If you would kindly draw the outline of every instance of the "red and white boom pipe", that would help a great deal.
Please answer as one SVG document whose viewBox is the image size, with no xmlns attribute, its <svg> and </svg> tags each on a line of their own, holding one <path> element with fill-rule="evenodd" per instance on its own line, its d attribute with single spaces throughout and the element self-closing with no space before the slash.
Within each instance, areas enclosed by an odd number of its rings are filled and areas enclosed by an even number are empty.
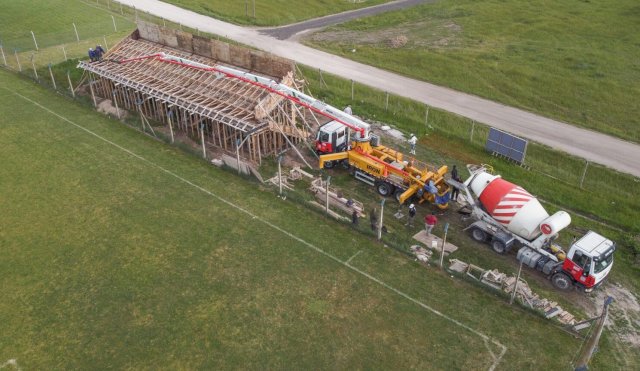
<svg viewBox="0 0 640 371">
<path fill-rule="evenodd" d="M 359 135 L 354 139 L 363 141 L 369 139 L 370 129 L 370 125 L 355 117 L 286 85 L 277 82 L 271 79 L 260 76 L 228 67 L 217 65 L 213 67 L 194 61 L 170 55 L 162 52 L 145 56 L 120 60 L 119 63 L 127 63 L 149 59 L 153 59 L 168 63 L 179 65 L 184 67 L 213 72 L 220 77 L 227 77 L 236 79 L 264 89 L 270 92 L 281 96 L 299 105 L 307 108 L 321 115 L 338 122 L 354 130 Z"/>
</svg>

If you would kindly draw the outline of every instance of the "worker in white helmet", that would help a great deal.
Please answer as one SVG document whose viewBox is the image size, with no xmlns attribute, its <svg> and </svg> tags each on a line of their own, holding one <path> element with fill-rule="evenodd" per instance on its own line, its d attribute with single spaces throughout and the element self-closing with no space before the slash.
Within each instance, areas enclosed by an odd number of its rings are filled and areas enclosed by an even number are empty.
<svg viewBox="0 0 640 371">
<path fill-rule="evenodd" d="M 414 221 L 416 214 L 416 208 L 414 204 L 413 203 L 409 205 L 408 215 L 408 219 L 406 224 L 405 225 L 410 227 L 414 227 Z"/>
<path fill-rule="evenodd" d="M 415 155 L 416 154 L 415 149 L 416 149 L 417 137 L 412 133 L 410 136 L 408 141 L 410 145 L 410 153 Z"/>
</svg>

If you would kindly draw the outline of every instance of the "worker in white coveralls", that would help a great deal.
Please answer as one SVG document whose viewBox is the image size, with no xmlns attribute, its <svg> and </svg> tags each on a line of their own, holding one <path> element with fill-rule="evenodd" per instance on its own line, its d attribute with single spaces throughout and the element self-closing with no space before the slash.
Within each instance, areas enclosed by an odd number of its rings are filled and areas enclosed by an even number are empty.
<svg viewBox="0 0 640 371">
<path fill-rule="evenodd" d="M 352 112 L 352 110 L 351 105 L 347 105 L 344 110 L 344 112 L 350 115 L 354 114 Z"/>
<path fill-rule="evenodd" d="M 408 141 L 411 147 L 410 148 L 410 153 L 415 155 L 416 154 L 415 150 L 417 141 L 417 137 L 413 134 L 410 134 L 410 137 Z"/>
</svg>

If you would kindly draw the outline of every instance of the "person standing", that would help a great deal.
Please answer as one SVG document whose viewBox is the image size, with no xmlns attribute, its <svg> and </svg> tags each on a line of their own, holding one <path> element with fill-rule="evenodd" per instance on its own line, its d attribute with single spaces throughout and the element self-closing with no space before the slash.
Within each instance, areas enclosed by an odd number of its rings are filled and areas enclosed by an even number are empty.
<svg viewBox="0 0 640 371">
<path fill-rule="evenodd" d="M 378 218 L 377 207 L 376 209 L 375 207 L 371 209 L 370 214 L 370 219 L 371 227 L 372 231 L 376 231 L 378 228 Z"/>
<path fill-rule="evenodd" d="M 352 224 L 357 227 L 359 218 L 358 212 L 355 208 L 352 213 Z"/>
<path fill-rule="evenodd" d="M 99 44 L 98 44 L 95 49 L 96 59 L 96 61 L 98 61 L 102 60 L 102 57 L 105 52 L 101 45 Z"/>
<path fill-rule="evenodd" d="M 416 154 L 415 150 L 416 148 L 417 138 L 413 133 L 409 135 L 411 136 L 410 137 L 408 141 L 410 145 L 410 154 Z"/>
<path fill-rule="evenodd" d="M 416 213 L 416 208 L 414 204 L 413 203 L 409 205 L 408 214 L 408 220 L 406 224 L 405 225 L 412 227 L 414 227 L 414 221 Z"/>
<path fill-rule="evenodd" d="M 460 178 L 458 173 L 457 166 L 455 165 L 454 164 L 451 173 L 451 179 L 452 179 L 460 183 L 462 183 L 462 179 Z M 453 185 L 451 193 L 451 199 L 456 202 L 458 198 L 459 194 L 459 189 Z"/>
<path fill-rule="evenodd" d="M 93 49 L 91 48 L 89 48 L 88 55 L 90 59 L 91 62 L 94 62 L 95 60 L 95 53 Z"/>
<path fill-rule="evenodd" d="M 431 235 L 431 233 L 433 229 L 436 225 L 438 221 L 436 215 L 435 217 L 435 212 L 432 212 L 432 213 L 424 217 L 425 223 L 425 227 L 427 235 Z"/>
<path fill-rule="evenodd" d="M 351 105 L 347 105 L 344 110 L 344 112 L 350 115 L 354 114 L 353 113 L 352 110 Z"/>
</svg>

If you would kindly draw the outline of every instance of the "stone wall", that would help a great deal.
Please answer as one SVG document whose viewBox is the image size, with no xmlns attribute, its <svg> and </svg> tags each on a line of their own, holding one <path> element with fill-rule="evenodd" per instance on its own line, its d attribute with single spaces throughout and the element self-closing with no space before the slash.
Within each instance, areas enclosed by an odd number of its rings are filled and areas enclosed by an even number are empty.
<svg viewBox="0 0 640 371">
<path fill-rule="evenodd" d="M 291 60 L 268 53 L 198 36 L 179 30 L 172 29 L 146 22 L 138 21 L 138 31 L 140 38 L 204 57 L 211 58 L 222 63 L 276 78 L 280 80 L 290 72 L 294 72 L 294 64 Z"/>
</svg>

